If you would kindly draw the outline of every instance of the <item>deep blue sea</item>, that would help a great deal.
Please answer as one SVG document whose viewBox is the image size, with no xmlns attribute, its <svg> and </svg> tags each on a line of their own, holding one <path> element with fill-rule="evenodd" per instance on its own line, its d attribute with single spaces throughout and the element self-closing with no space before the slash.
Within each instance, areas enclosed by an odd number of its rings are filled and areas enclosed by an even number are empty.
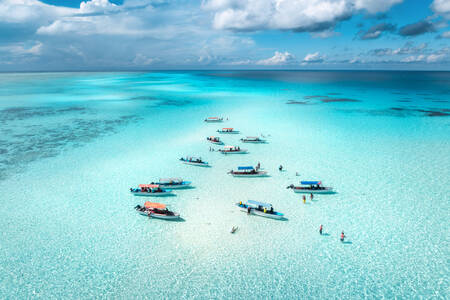
<svg viewBox="0 0 450 300">
<path fill-rule="evenodd" d="M 444 299 L 449 297 L 450 119 L 450 72 L 253 71 L 98 73 L 0 73 L 0 299 L 122 298 L 271 299 Z M 182 215 L 183 222 L 172 222 L 142 217 L 133 208 L 147 199 L 130 195 L 129 187 L 157 180 L 162 177 L 180 177 L 192 181 L 195 188 L 176 192 L 176 197 L 156 199 Z M 238 140 L 244 136 L 266 136 L 268 144 L 245 145 L 250 154 L 226 156 L 209 150 L 212 145 L 205 140 L 221 127 L 233 127 L 243 134 L 222 136 L 226 144 L 244 146 Z M 280 221 L 244 214 L 234 204 L 249 199 L 270 203 L 288 219 Z M 319 195 L 303 203 L 301 196 L 286 187 L 301 180 L 319 180 L 338 191 L 333 195 Z M 265 178 L 235 178 L 226 173 L 240 165 L 255 165 L 259 163 L 272 176 Z M 211 164 L 211 169 L 180 164 L 180 156 L 200 156 Z M 208 124 L 202 121 L 209 116 L 221 116 L 229 119 L 221 124 Z M 338 240 L 342 230 L 347 236 L 345 244 Z M 324 226 L 324 236 L 317 233 L 320 223 Z M 240 227 L 235 234 L 229 234 L 232 226 Z M 286 168 L 284 172 L 277 171 L 280 164 Z"/>
</svg>

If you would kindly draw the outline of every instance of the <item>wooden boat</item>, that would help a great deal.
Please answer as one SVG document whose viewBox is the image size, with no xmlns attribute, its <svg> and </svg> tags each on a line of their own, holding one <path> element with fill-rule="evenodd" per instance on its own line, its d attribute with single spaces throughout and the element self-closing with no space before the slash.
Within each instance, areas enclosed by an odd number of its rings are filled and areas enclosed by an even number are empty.
<svg viewBox="0 0 450 300">
<path fill-rule="evenodd" d="M 223 154 L 246 154 L 248 153 L 247 149 L 242 149 L 238 146 L 226 146 L 222 149 L 217 150 Z"/>
<path fill-rule="evenodd" d="M 219 137 L 211 136 L 206 138 L 208 139 L 207 140 L 212 143 L 218 145 L 223 145 L 223 143 L 220 139 Z"/>
<path fill-rule="evenodd" d="M 143 207 L 139 205 L 138 204 L 135 208 L 139 214 L 153 218 L 172 220 L 179 219 L 180 217 L 179 213 L 173 212 L 167 209 L 165 204 L 151 202 L 147 201 L 144 205 Z"/>
<path fill-rule="evenodd" d="M 201 158 L 191 157 L 188 157 L 184 158 L 180 158 L 180 162 L 181 161 L 185 164 L 197 166 L 204 167 L 209 167 L 211 166 L 207 163 L 209 162 L 202 161 Z"/>
<path fill-rule="evenodd" d="M 300 182 L 301 186 L 295 186 L 292 184 L 286 188 L 288 188 L 293 189 L 295 193 L 303 193 L 322 194 L 331 194 L 335 193 L 335 192 L 332 187 L 323 187 L 321 181 L 302 181 Z"/>
<path fill-rule="evenodd" d="M 239 139 L 244 143 L 266 143 L 266 140 L 262 139 L 258 137 L 247 137 Z"/>
<path fill-rule="evenodd" d="M 243 203 L 242 201 L 236 204 L 243 212 L 247 212 L 248 214 L 255 215 L 268 218 L 280 220 L 280 219 L 284 219 L 284 214 L 274 211 L 272 204 L 260 202 L 252 200 L 248 200 L 247 203 Z"/>
<path fill-rule="evenodd" d="M 239 134 L 240 132 L 235 130 L 232 128 L 222 128 L 220 131 L 220 129 L 216 131 L 222 134 Z"/>
<path fill-rule="evenodd" d="M 172 196 L 174 195 L 171 190 L 163 189 L 157 184 L 140 184 L 138 188 L 130 188 L 130 192 L 136 196 L 148 196 L 157 197 L 168 196 Z"/>
<path fill-rule="evenodd" d="M 239 166 L 237 171 L 230 170 L 232 171 L 228 172 L 230 174 L 234 177 L 266 177 L 268 176 L 267 171 L 260 170 L 259 168 L 255 168 L 251 166 Z"/>
<path fill-rule="evenodd" d="M 162 188 L 176 189 L 180 189 L 189 188 L 191 184 L 191 181 L 185 181 L 181 178 L 163 178 L 159 179 L 159 182 L 155 183 L 152 182 L 152 184 L 156 184 L 160 186 Z"/>
<path fill-rule="evenodd" d="M 210 123 L 216 123 L 223 122 L 223 118 L 215 117 L 209 117 L 207 118 L 203 121 Z"/>
<path fill-rule="evenodd" d="M 237 226 L 233 226 L 230 232 L 230 233 L 234 234 L 238 229 L 238 227 Z"/>
</svg>

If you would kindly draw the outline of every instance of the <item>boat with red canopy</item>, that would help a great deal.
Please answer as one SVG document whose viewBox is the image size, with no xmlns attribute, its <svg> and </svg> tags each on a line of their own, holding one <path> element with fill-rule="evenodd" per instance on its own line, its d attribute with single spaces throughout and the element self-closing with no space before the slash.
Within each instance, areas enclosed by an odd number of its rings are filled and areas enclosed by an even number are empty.
<svg viewBox="0 0 450 300">
<path fill-rule="evenodd" d="M 223 143 L 220 139 L 219 137 L 211 136 L 206 138 L 208 139 L 207 140 L 212 143 L 218 145 L 223 145 Z"/>
<path fill-rule="evenodd" d="M 135 208 L 139 213 L 139 214 L 153 218 L 166 219 L 168 220 L 179 219 L 180 217 L 179 213 L 173 212 L 167 209 L 167 208 L 165 204 L 146 201 L 144 205 L 144 206 L 137 205 Z"/>
<path fill-rule="evenodd" d="M 246 154 L 248 153 L 247 149 L 242 149 L 238 146 L 224 146 L 224 148 L 222 149 L 217 150 L 223 154 Z"/>
<path fill-rule="evenodd" d="M 222 134 L 239 134 L 240 132 L 236 130 L 233 129 L 235 128 L 223 128 L 216 131 Z"/>
<path fill-rule="evenodd" d="M 133 195 L 138 196 L 151 196 L 155 197 L 168 196 L 172 196 L 174 195 L 171 190 L 163 189 L 157 184 L 141 184 L 136 188 L 130 188 L 130 191 Z"/>
<path fill-rule="evenodd" d="M 207 118 L 203 121 L 210 123 L 214 123 L 223 122 L 223 118 L 215 117 L 209 117 Z"/>
</svg>

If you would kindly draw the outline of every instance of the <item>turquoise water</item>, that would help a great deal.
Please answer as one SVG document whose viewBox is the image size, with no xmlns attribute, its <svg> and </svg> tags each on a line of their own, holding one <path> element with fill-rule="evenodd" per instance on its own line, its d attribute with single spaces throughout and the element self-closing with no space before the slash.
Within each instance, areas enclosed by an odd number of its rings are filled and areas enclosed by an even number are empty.
<svg viewBox="0 0 450 300">
<path fill-rule="evenodd" d="M 227 298 L 352 298 L 447 298 L 449 293 L 449 245 L 450 117 L 450 72 L 243 72 L 206 71 L 201 72 L 105 73 L 62 73 L 0 74 L 0 229 L 0 298 Z M 182 215 L 183 222 L 170 222 L 142 217 L 132 208 L 146 199 L 129 195 L 129 187 L 156 180 L 161 177 L 182 177 L 193 182 L 195 189 L 176 191 L 177 197 L 157 199 Z M 246 155 L 225 156 L 211 151 L 205 139 L 220 127 L 234 127 L 245 135 L 267 135 L 268 144 L 244 146 L 251 152 Z M 272 203 L 289 220 L 279 221 L 245 215 L 233 203 L 249 199 Z M 319 195 L 303 204 L 300 196 L 285 187 L 301 180 L 319 179 L 339 192 L 334 195 Z M 230 169 L 258 162 L 270 173 L 268 178 L 234 178 L 226 174 Z M 178 157 L 197 154 L 210 163 L 213 168 L 198 168 L 180 164 Z M 203 119 L 208 116 L 225 116 L 230 120 L 222 124 L 204 124 Z M 242 135 L 222 137 L 226 144 L 237 144 Z M 343 229 L 348 243 L 340 243 L 339 235 Z M 320 223 L 324 225 L 324 237 L 317 234 Z M 229 233 L 232 226 L 240 226 L 234 235 Z M 286 172 L 276 170 L 281 163 Z"/>
</svg>

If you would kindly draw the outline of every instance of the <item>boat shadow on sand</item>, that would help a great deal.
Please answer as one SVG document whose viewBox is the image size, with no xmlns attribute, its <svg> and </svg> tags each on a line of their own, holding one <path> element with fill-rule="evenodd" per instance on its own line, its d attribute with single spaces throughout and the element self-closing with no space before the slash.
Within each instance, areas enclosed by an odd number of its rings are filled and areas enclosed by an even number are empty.
<svg viewBox="0 0 450 300">
<path fill-rule="evenodd" d="M 186 222 L 186 220 L 184 218 L 180 217 L 176 219 L 165 219 L 151 218 L 151 217 L 148 219 L 160 221 L 173 222 L 177 223 L 180 222 Z"/>
</svg>

